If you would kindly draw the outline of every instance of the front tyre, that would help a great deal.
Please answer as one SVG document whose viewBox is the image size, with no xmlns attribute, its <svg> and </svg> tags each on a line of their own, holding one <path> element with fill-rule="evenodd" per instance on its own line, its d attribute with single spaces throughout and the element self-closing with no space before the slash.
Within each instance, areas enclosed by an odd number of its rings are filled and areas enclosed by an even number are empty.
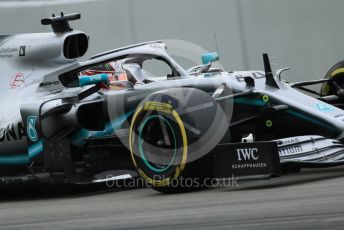
<svg viewBox="0 0 344 230">
<path fill-rule="evenodd" d="M 158 92 L 151 95 L 141 102 L 137 108 L 132 120 L 129 137 L 131 156 L 134 165 L 139 175 L 156 190 L 165 193 L 172 193 L 185 192 L 197 189 L 204 188 L 204 180 L 213 176 L 213 155 L 211 151 L 220 141 L 228 129 L 228 124 L 224 113 L 216 101 L 205 92 L 195 89 L 183 88 L 185 89 L 171 89 Z"/>
<path fill-rule="evenodd" d="M 322 84 L 320 94 L 323 96 L 334 95 L 338 95 L 340 90 L 343 90 L 344 88 L 344 60 L 335 64 L 327 73 L 325 77 L 325 79 L 329 79 L 333 81 L 327 82 Z"/>
</svg>

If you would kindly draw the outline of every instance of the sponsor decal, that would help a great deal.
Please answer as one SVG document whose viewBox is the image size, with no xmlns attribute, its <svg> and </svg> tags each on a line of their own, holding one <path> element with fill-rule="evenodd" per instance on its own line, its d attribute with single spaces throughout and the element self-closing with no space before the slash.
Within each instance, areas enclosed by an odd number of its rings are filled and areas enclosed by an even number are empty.
<svg viewBox="0 0 344 230">
<path fill-rule="evenodd" d="M 25 82 L 24 75 L 20 73 L 18 73 L 11 79 L 10 86 L 12 88 L 18 88 L 24 85 Z"/>
<path fill-rule="evenodd" d="M 215 177 L 220 178 L 227 178 L 233 175 L 237 177 L 246 176 L 258 176 L 267 175 L 267 176 L 275 174 L 278 175 L 280 172 L 280 160 L 277 147 L 277 142 L 272 141 L 270 142 L 263 142 L 241 143 L 236 143 L 218 146 L 218 150 L 216 154 L 215 165 Z"/>
<path fill-rule="evenodd" d="M 7 58 L 5 57 L 9 58 L 13 57 L 15 53 L 16 54 L 18 52 L 18 48 L 4 47 L 0 49 L 0 58 Z"/>
<path fill-rule="evenodd" d="M 37 116 L 28 116 L 27 121 L 27 135 L 29 139 L 33 142 L 36 142 L 38 139 L 38 135 L 36 129 L 36 124 Z"/>
<path fill-rule="evenodd" d="M 236 164 L 232 165 L 232 169 L 237 169 L 252 168 L 263 168 L 267 167 L 267 164 L 265 163 L 245 163 L 241 164 Z"/>
<path fill-rule="evenodd" d="M 20 140 L 27 135 L 26 134 L 24 127 L 22 123 L 18 123 L 18 125 L 11 124 L 6 128 L 1 128 L 0 131 L 0 143 L 8 141 L 6 142 L 8 142 Z"/>
<path fill-rule="evenodd" d="M 282 141 L 280 145 L 285 145 L 292 144 L 300 142 L 301 141 L 297 138 L 289 138 L 291 139 L 286 139 Z"/>
<path fill-rule="evenodd" d="M 26 46 L 20 46 L 19 51 L 19 56 L 25 56 L 26 52 Z"/>
<path fill-rule="evenodd" d="M 267 167 L 267 164 L 263 162 L 259 162 L 255 163 L 254 161 L 258 161 L 259 159 L 259 153 L 258 148 L 254 147 L 256 148 L 244 148 L 236 149 L 237 157 L 237 162 L 238 160 L 239 164 L 232 164 L 232 169 L 236 169 L 253 168 L 263 168 Z M 246 163 L 241 163 L 242 161 L 246 161 Z"/>
<path fill-rule="evenodd" d="M 39 87 L 40 86 L 41 87 L 47 87 L 59 85 L 61 83 L 58 81 L 53 81 L 49 82 L 44 82 L 40 83 Z"/>
<path fill-rule="evenodd" d="M 319 103 L 315 105 L 317 106 L 316 107 L 319 111 L 324 112 L 330 112 L 334 111 L 334 107 L 325 103 Z"/>
<path fill-rule="evenodd" d="M 255 160 L 255 161 L 259 159 L 258 155 L 258 148 L 245 148 L 241 149 L 236 149 L 237 153 L 238 161 L 247 160 Z"/>
<path fill-rule="evenodd" d="M 338 114 L 340 115 L 335 115 L 334 118 L 340 118 L 344 116 L 344 114 Z"/>
<path fill-rule="evenodd" d="M 144 105 L 144 109 L 146 110 L 157 111 L 166 113 L 171 114 L 173 109 L 171 105 L 166 103 L 162 103 L 153 101 L 146 101 Z"/>
</svg>

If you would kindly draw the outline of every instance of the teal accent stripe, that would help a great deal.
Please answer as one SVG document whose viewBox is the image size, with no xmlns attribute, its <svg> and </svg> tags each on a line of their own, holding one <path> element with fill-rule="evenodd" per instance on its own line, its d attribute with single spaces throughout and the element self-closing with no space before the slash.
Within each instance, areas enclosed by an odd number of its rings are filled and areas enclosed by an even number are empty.
<svg viewBox="0 0 344 230">
<path fill-rule="evenodd" d="M 6 156 L 1 156 L 0 159 L 0 164 L 5 165 L 20 165 L 27 164 L 29 162 L 27 154 L 20 154 L 22 155 Z"/>
<path fill-rule="evenodd" d="M 327 125 L 322 122 L 306 116 L 298 112 L 292 110 L 288 110 L 288 112 L 289 114 L 299 118 L 310 122 L 324 127 L 332 130 L 336 131 L 338 130 L 333 127 Z"/>
<path fill-rule="evenodd" d="M 26 154 L 21 154 L 10 156 L 0 156 L 0 164 L 5 165 L 22 165 L 30 163 L 30 159 L 38 155 L 43 152 L 43 142 L 44 141 L 40 140 L 39 141 L 32 145 L 28 148 L 28 153 Z"/>
<path fill-rule="evenodd" d="M 301 113 L 289 109 L 288 112 L 288 114 L 299 118 L 323 127 L 330 129 L 334 131 L 338 131 L 335 128 L 323 123 L 323 122 L 320 121 L 309 117 Z M 263 101 L 255 99 L 239 98 L 235 99 L 234 98 L 234 103 L 237 104 L 241 104 L 259 106 L 264 106 L 267 104 L 263 102 Z"/>
<path fill-rule="evenodd" d="M 112 134 L 113 133 L 122 126 L 122 124 L 126 121 L 128 117 L 134 113 L 134 111 L 131 111 L 121 116 L 114 120 L 113 120 L 105 125 L 105 129 L 102 131 L 91 131 L 84 129 L 81 130 L 77 133 L 72 136 L 70 140 L 72 144 L 76 145 L 77 146 L 82 146 L 85 142 L 84 140 L 90 137 L 100 137 Z"/>
<path fill-rule="evenodd" d="M 251 100 L 253 99 L 241 98 L 236 98 L 235 100 L 234 98 L 234 103 L 237 104 L 253 105 L 256 106 L 262 106 L 266 105 L 266 103 L 260 100 L 255 99 Z"/>
<path fill-rule="evenodd" d="M 32 145 L 28 148 L 28 154 L 30 159 L 34 157 L 35 157 L 42 152 L 43 152 L 43 141 L 41 140 Z"/>
<path fill-rule="evenodd" d="M 108 123 L 103 131 L 94 131 L 82 130 L 78 133 L 72 137 L 71 142 L 78 146 L 84 144 L 84 139 L 91 137 L 99 137 L 111 134 L 116 130 L 120 128 L 123 123 L 134 111 L 132 111 L 120 117 L 115 120 Z M 28 153 L 6 156 L 0 156 L 0 165 L 24 165 L 30 163 L 31 159 L 35 157 L 43 152 L 43 141 L 39 140 L 34 144 L 28 147 Z"/>
</svg>

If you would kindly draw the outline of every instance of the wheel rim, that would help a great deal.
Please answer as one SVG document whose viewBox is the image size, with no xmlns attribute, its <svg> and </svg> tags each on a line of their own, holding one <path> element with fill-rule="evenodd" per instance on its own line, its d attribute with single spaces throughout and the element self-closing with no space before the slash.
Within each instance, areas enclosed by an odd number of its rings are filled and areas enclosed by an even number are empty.
<svg viewBox="0 0 344 230">
<path fill-rule="evenodd" d="M 170 123 L 167 119 L 160 115 L 151 115 L 144 120 L 140 126 L 139 131 L 139 138 L 138 142 L 139 152 L 142 159 L 146 166 L 152 170 L 153 171 L 159 173 L 167 171 L 172 165 L 175 159 L 177 150 L 176 149 L 176 136 L 171 124 Z M 147 125 L 147 123 L 155 119 L 156 119 L 160 120 L 166 124 L 169 128 L 172 134 L 173 138 L 173 154 L 172 158 L 166 166 L 159 168 L 158 168 L 154 166 L 147 160 L 146 155 L 144 152 L 143 145 L 144 141 L 143 134 L 144 129 Z"/>
</svg>

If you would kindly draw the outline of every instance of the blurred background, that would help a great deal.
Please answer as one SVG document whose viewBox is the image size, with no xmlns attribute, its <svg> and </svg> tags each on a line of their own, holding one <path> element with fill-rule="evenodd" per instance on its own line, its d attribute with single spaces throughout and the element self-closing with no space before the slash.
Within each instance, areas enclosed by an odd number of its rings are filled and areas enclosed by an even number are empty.
<svg viewBox="0 0 344 230">
<path fill-rule="evenodd" d="M 268 52 L 272 58 L 273 68 L 292 67 L 290 71 L 283 78 L 292 81 L 323 78 L 330 67 L 340 60 L 344 59 L 344 30 L 341 17 L 344 6 L 344 0 L 196 0 L 50 0 L 44 1 L 28 0 L 20 1 L 6 0 L 0 2 L 0 22 L 1 34 L 9 34 L 50 31 L 50 27 L 41 26 L 40 19 L 62 11 L 66 13 L 78 12 L 82 14 L 82 20 L 71 23 L 72 27 L 86 32 L 91 36 L 91 42 L 88 56 L 99 52 L 149 40 L 170 39 L 181 39 L 197 44 L 210 51 L 216 51 L 214 37 L 216 33 L 222 65 L 228 70 L 262 69 L 262 52 Z M 187 62 L 184 67 L 189 67 Z"/>
</svg>

